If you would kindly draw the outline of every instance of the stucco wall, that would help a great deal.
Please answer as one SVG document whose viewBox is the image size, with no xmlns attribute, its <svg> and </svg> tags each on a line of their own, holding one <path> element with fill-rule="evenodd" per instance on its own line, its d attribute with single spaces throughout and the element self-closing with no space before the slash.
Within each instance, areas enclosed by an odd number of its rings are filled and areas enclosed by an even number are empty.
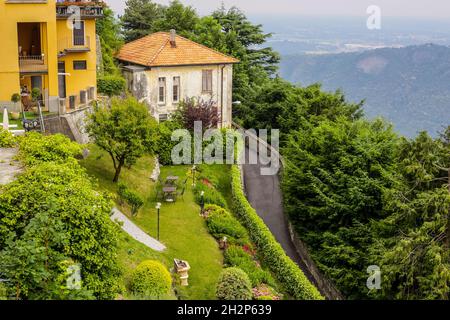
<svg viewBox="0 0 450 320">
<path fill-rule="evenodd" d="M 65 62 L 66 73 L 71 74 L 66 76 L 66 97 L 73 95 L 78 96 L 81 90 L 86 90 L 90 87 L 96 87 L 96 77 L 97 65 L 95 25 L 95 20 L 90 19 L 84 20 L 85 26 L 85 36 L 89 38 L 90 51 L 86 52 L 68 53 L 58 61 Z M 58 45 L 59 49 L 63 49 L 68 43 L 71 44 L 73 40 L 73 30 L 67 27 L 67 20 L 57 20 L 57 27 Z M 73 70 L 73 61 L 86 61 L 87 65 L 87 70 Z"/>
<path fill-rule="evenodd" d="M 158 67 L 143 71 L 125 71 L 124 74 L 128 82 L 129 89 L 138 100 L 145 102 L 149 105 L 149 109 L 152 115 L 157 119 L 163 114 L 171 114 L 177 109 L 179 104 L 173 101 L 173 77 L 180 77 L 180 102 L 184 99 L 193 97 L 200 98 L 207 100 L 213 99 L 217 104 L 220 110 L 223 110 L 222 117 L 223 126 L 231 126 L 232 102 L 232 85 L 233 69 L 232 65 L 210 65 L 206 66 L 190 66 L 168 67 Z M 207 93 L 202 92 L 202 70 L 212 70 L 212 93 Z M 165 103 L 158 103 L 159 81 L 160 77 L 166 77 L 166 99 Z M 223 70 L 223 100 L 222 98 L 222 68 Z"/>
<path fill-rule="evenodd" d="M 17 24 L 19 22 L 37 22 L 41 23 L 42 52 L 45 54 L 45 60 L 48 67 L 48 81 L 49 95 L 54 97 L 58 95 L 57 86 L 57 65 L 56 46 L 56 15 L 55 0 L 48 0 L 47 2 L 39 3 L 7 3 L 4 1 L 0 1 L 0 28 L 2 36 L 2 50 L 0 50 L 0 103 L 12 107 L 9 103 L 12 94 L 20 92 L 20 86 L 19 63 L 18 59 L 19 47 Z"/>
</svg>

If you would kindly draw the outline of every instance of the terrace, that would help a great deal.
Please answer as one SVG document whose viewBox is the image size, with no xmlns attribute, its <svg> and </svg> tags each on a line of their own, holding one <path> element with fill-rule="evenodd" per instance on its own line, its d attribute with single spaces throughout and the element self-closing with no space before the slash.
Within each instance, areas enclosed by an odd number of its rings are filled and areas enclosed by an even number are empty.
<svg viewBox="0 0 450 320">
<path fill-rule="evenodd" d="M 103 10 L 105 3 L 100 0 L 85 1 L 75 0 L 72 1 L 57 1 L 56 6 L 56 14 L 58 19 L 66 19 L 74 15 L 74 14 L 78 14 L 77 10 L 79 9 L 80 19 L 92 19 L 101 18 L 103 15 Z M 74 10 L 73 6 L 77 6 L 79 8 Z"/>
</svg>

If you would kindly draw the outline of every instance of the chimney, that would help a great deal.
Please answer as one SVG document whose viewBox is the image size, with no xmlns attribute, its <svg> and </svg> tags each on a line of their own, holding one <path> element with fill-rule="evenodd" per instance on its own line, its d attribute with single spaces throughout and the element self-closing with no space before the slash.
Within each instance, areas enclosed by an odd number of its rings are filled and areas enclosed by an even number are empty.
<svg viewBox="0 0 450 320">
<path fill-rule="evenodd" d="M 171 29 L 170 32 L 170 43 L 172 47 L 176 47 L 176 31 L 175 29 Z"/>
</svg>

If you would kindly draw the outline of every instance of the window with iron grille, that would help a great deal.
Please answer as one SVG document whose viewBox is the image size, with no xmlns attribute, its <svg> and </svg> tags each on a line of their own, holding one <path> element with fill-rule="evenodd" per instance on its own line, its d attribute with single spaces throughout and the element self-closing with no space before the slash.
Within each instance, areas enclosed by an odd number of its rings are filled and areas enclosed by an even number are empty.
<svg viewBox="0 0 450 320">
<path fill-rule="evenodd" d="M 212 91 L 212 70 L 203 70 L 202 73 L 202 92 L 211 93 Z"/>
<path fill-rule="evenodd" d="M 78 60 L 80 61 L 73 61 L 73 69 L 76 70 L 86 70 L 87 68 L 87 61 L 83 60 Z"/>
<path fill-rule="evenodd" d="M 160 114 L 159 117 L 159 122 L 164 122 L 168 120 L 168 114 Z"/>
<path fill-rule="evenodd" d="M 73 23 L 74 28 L 73 29 L 73 45 L 76 46 L 84 46 L 85 44 L 85 28 L 84 21 L 76 20 L 74 20 Z"/>
<path fill-rule="evenodd" d="M 173 101 L 174 103 L 178 103 L 180 98 L 180 77 L 174 77 L 173 80 Z"/>
<path fill-rule="evenodd" d="M 158 97 L 158 101 L 160 104 L 164 104 L 166 101 L 166 78 L 164 77 L 160 77 L 159 80 L 159 86 Z"/>
</svg>

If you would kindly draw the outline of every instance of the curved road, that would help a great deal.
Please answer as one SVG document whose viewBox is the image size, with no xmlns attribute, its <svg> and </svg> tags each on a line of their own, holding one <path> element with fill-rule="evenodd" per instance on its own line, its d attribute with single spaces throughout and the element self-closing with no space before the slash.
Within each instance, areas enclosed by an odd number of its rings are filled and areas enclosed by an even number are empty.
<svg viewBox="0 0 450 320">
<path fill-rule="evenodd" d="M 246 164 L 243 165 L 244 177 L 244 184 L 247 197 L 250 203 L 269 228 L 276 239 L 281 245 L 288 256 L 299 266 L 310 281 L 317 286 L 315 281 L 309 271 L 304 264 L 295 247 L 291 240 L 288 225 L 287 219 L 283 212 L 282 197 L 280 186 L 280 181 L 278 175 L 265 176 L 261 175 L 260 169 L 265 166 L 258 164 L 247 164 L 250 153 L 256 157 L 256 151 L 246 148 Z"/>
</svg>

